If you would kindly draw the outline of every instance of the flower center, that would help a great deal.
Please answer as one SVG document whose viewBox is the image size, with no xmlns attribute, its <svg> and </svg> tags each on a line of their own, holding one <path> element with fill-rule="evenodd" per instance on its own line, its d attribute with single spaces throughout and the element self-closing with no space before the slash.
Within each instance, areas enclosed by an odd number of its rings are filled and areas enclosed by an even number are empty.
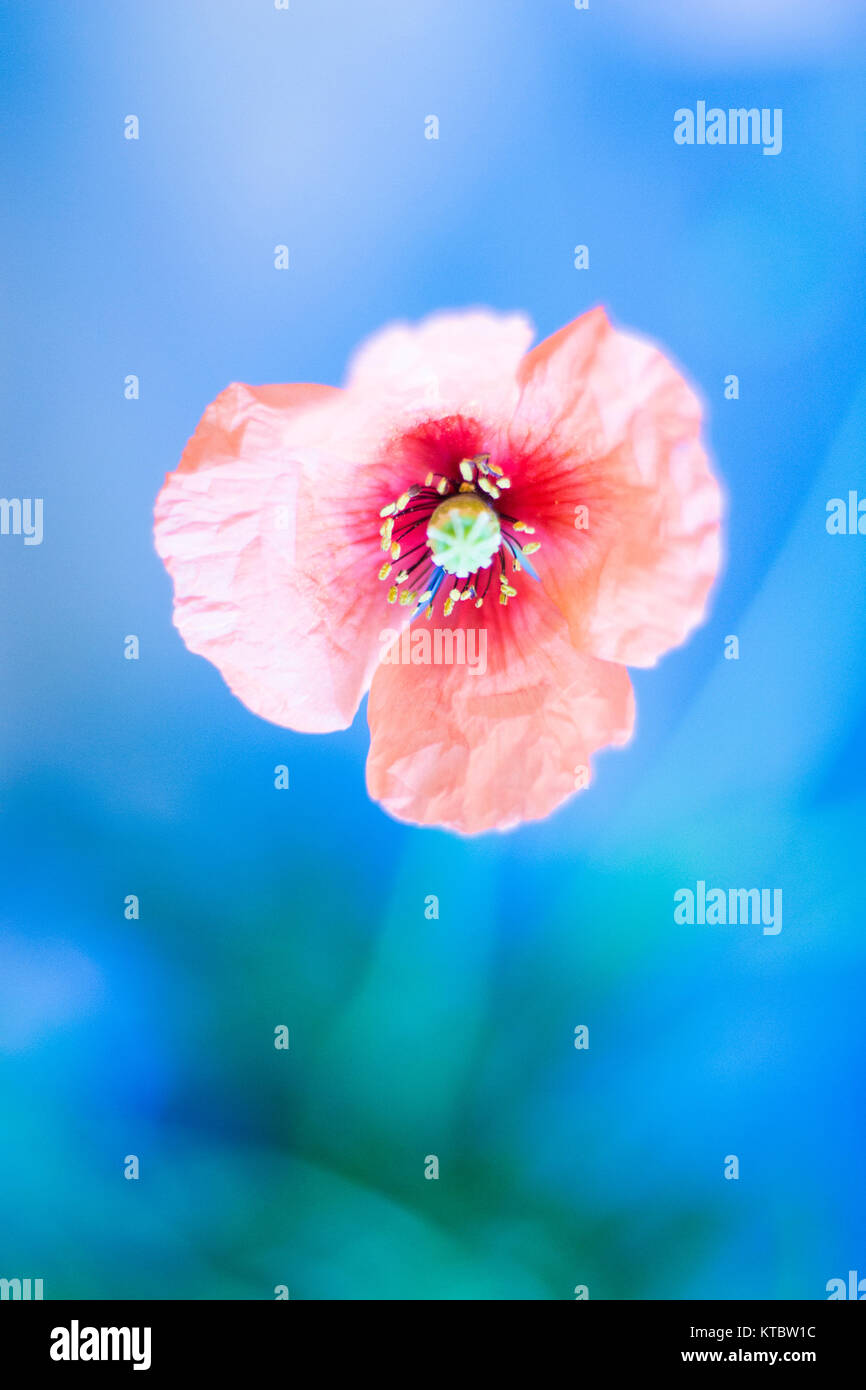
<svg viewBox="0 0 866 1390">
<path fill-rule="evenodd" d="M 462 459 L 452 473 L 428 472 L 423 484 L 413 483 L 394 501 L 380 508 L 381 549 L 389 553 L 379 572 L 379 579 L 392 581 L 387 593 L 387 602 L 413 606 L 413 618 L 423 609 L 429 619 L 433 613 L 433 603 L 441 589 L 444 595 L 443 612 L 447 618 L 458 601 L 472 600 L 479 609 L 488 597 L 504 605 L 518 593 L 511 580 L 525 567 L 535 579 L 539 578 L 526 558 L 539 549 L 539 541 L 523 542 L 522 532 L 531 535 L 535 529 L 501 509 L 501 500 L 512 484 L 501 468 L 485 454 Z M 462 582 L 452 585 L 449 576 Z"/>
<path fill-rule="evenodd" d="M 501 528 L 498 515 L 481 497 L 473 493 L 464 493 L 448 498 L 438 505 L 430 518 L 426 533 L 433 563 L 458 578 L 466 578 L 480 569 L 488 568 L 501 543 Z"/>
</svg>

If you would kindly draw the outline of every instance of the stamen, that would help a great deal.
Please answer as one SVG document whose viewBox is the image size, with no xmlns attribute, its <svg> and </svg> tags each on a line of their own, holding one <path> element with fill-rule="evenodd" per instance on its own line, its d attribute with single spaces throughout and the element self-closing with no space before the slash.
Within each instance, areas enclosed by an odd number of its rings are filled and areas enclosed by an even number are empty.
<svg viewBox="0 0 866 1390">
<path fill-rule="evenodd" d="M 487 579 L 483 593 L 480 596 L 477 605 L 479 607 L 481 606 L 488 593 L 494 572 L 493 568 L 489 567 L 487 574 Z"/>
</svg>

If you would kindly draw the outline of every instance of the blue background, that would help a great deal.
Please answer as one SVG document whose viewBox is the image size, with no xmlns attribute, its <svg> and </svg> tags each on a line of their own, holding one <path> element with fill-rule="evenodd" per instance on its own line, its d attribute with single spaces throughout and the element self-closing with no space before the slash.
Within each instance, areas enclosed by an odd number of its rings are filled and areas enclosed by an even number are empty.
<svg viewBox="0 0 866 1390">
<path fill-rule="evenodd" d="M 2 934 L 0 938 L 0 1277 L 43 1277 L 46 1297 L 271 1298 L 280 1283 L 296 1298 L 570 1298 L 579 1283 L 595 1298 L 824 1298 L 827 1279 L 866 1269 L 862 921 L 865 537 L 826 535 L 826 500 L 866 486 L 864 28 L 859 4 L 601 4 L 579 13 L 568 0 L 294 1 L 285 13 L 266 0 L 149 0 L 149 4 L 3 4 L 4 314 L 2 495 L 45 498 L 43 545 L 0 536 L 2 575 Z M 594 787 L 544 823 L 472 841 L 395 824 L 365 794 L 366 719 L 331 737 L 301 737 L 254 718 L 171 627 L 171 585 L 151 546 L 152 501 L 206 405 L 230 380 L 339 382 L 354 347 L 387 320 L 473 303 L 527 311 L 543 336 L 594 304 L 665 346 L 706 397 L 708 440 L 727 494 L 726 562 L 705 627 L 653 670 L 637 672 L 638 731 L 627 749 L 599 757 Z M 673 112 L 696 103 L 783 108 L 783 152 L 674 145 Z M 783 932 L 675 925 L 672 894 L 702 878 L 712 885 L 783 889 Z M 290 765 L 291 791 L 274 791 L 273 767 Z M 139 635 L 141 660 L 123 660 L 123 638 Z M 276 1025 L 291 1028 L 290 1052 L 273 1050 Z M 291 270 L 274 271 L 276 244 L 290 246 Z M 140 1181 L 123 1179 L 125 1155 L 140 1156 Z M 128 893 L 141 896 L 141 920 L 123 919 Z M 722 659 L 726 635 L 740 637 L 740 661 Z M 589 245 L 590 269 L 573 269 L 575 244 Z M 140 400 L 123 398 L 127 373 L 140 376 Z M 724 400 L 726 374 L 739 375 L 740 400 Z M 590 1050 L 573 1049 L 576 1025 L 590 1027 Z M 140 140 L 123 139 L 127 114 L 140 117 Z M 739 1181 L 722 1177 L 727 1154 L 740 1157 Z M 424 896 L 436 893 L 441 918 L 424 920 Z M 440 1158 L 439 1182 L 422 1176 L 429 1153 Z M 439 141 L 423 138 L 427 115 L 440 117 Z"/>
</svg>

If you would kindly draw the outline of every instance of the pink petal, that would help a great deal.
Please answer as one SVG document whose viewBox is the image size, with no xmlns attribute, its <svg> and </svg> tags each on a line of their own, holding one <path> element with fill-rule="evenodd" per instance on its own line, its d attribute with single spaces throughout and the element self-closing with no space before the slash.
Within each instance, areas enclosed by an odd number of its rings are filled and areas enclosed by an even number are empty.
<svg viewBox="0 0 866 1390">
<path fill-rule="evenodd" d="M 607 744 L 622 744 L 633 730 L 634 704 L 628 672 L 623 668 L 574 651 L 564 618 L 528 576 L 518 576 L 519 592 L 505 607 L 494 601 L 477 610 L 471 602 L 459 602 L 449 620 L 437 611 L 428 624 L 421 618 L 401 640 L 409 653 L 419 627 L 476 631 L 478 646 L 465 648 L 480 668 L 481 633 L 486 634 L 486 671 L 473 674 L 468 664 L 382 664 L 374 675 L 367 706 L 372 739 L 367 768 L 368 790 L 397 818 L 419 824 L 443 826 L 466 834 L 513 827 L 522 821 L 543 818 L 588 780 L 590 754 Z"/>
<path fill-rule="evenodd" d="M 526 358 L 519 374 L 524 389 L 511 428 L 512 447 L 528 456 L 516 476 L 510 500 L 514 514 L 536 526 L 543 546 L 533 561 L 546 589 L 567 617 L 575 644 L 604 659 L 635 665 L 652 665 L 665 650 L 679 644 L 703 618 L 707 594 L 719 567 L 720 492 L 700 441 L 701 407 L 690 386 L 656 347 L 614 329 L 599 307 L 539 344 Z M 589 530 L 576 529 L 578 506 L 588 509 Z"/>
<path fill-rule="evenodd" d="M 188 647 L 215 663 L 231 689 L 253 712 L 276 723 L 311 733 L 348 727 L 368 684 L 379 654 L 379 633 L 387 607 L 376 573 L 384 557 L 379 547 L 378 514 L 383 482 L 377 473 L 355 474 L 351 465 L 326 455 L 328 441 L 348 435 L 350 414 L 341 391 L 325 386 L 235 386 L 228 387 L 207 409 L 175 473 L 168 477 L 156 505 L 156 546 L 175 582 L 175 623 Z"/>
<path fill-rule="evenodd" d="M 504 315 L 478 309 L 436 314 L 415 325 L 396 323 L 371 336 L 353 358 L 346 389 L 377 402 L 393 426 L 405 427 L 406 422 L 423 414 L 431 416 L 464 415 L 484 420 L 508 419 L 518 400 L 517 370 L 535 332 L 523 314 Z"/>
</svg>

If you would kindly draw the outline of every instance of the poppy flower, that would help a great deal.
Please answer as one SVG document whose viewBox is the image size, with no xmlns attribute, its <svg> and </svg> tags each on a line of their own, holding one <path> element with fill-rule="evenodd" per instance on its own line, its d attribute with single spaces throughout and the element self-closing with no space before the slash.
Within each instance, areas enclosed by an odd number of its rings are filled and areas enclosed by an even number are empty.
<svg viewBox="0 0 866 1390">
<path fill-rule="evenodd" d="M 368 792 L 398 819 L 472 834 L 544 817 L 589 780 L 592 754 L 629 740 L 635 706 L 627 666 L 650 666 L 698 624 L 719 562 L 720 495 L 700 439 L 701 405 L 683 377 L 656 347 L 612 327 L 603 308 L 595 308 L 531 349 L 532 329 L 525 317 L 473 310 L 387 327 L 360 348 L 343 389 L 311 384 L 230 386 L 210 405 L 156 501 L 156 546 L 175 582 L 175 623 L 189 649 L 215 663 L 233 692 L 257 715 L 297 731 L 326 732 L 349 727 L 366 692 L 371 740 L 367 769 Z"/>
</svg>

